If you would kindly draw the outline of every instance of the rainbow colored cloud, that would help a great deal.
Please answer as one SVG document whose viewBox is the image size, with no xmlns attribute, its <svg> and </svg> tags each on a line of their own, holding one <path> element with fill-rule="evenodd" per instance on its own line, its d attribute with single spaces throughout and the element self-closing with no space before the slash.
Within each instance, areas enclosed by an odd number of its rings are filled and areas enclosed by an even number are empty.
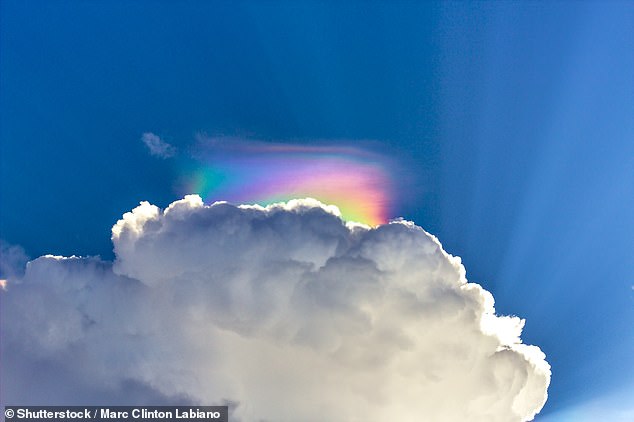
<svg viewBox="0 0 634 422">
<path fill-rule="evenodd" d="M 391 208 L 395 198 L 387 160 L 378 154 L 357 148 L 325 145 L 315 146 L 260 142 L 228 138 L 214 138 L 201 141 L 195 155 L 196 159 L 183 164 L 184 181 L 180 194 L 197 193 L 207 202 L 222 200 L 235 203 L 256 203 L 264 205 L 296 198 L 312 197 L 324 203 L 338 206 L 345 220 L 374 225 L 386 223 L 391 216 Z"/>
</svg>

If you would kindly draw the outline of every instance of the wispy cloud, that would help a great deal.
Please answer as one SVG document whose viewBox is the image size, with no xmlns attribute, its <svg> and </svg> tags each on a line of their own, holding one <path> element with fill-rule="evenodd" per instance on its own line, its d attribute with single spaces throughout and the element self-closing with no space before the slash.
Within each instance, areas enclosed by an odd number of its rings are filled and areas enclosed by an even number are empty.
<svg viewBox="0 0 634 422">
<path fill-rule="evenodd" d="M 168 143 L 162 139 L 157 135 L 151 132 L 147 132 L 142 135 L 141 139 L 148 148 L 151 154 L 164 159 L 172 157 L 176 154 L 176 147 Z"/>
<path fill-rule="evenodd" d="M 309 143 L 273 142 L 242 138 L 226 137 L 209 137 L 198 134 L 197 143 L 192 149 L 194 162 L 183 163 L 183 181 L 180 192 L 184 194 L 196 193 L 201 195 L 205 201 L 224 200 L 234 203 L 257 203 L 264 205 L 284 200 L 307 197 L 338 206 L 345 219 L 372 225 L 383 223 L 394 217 L 395 204 L 400 199 L 401 183 L 395 185 L 393 176 L 403 166 L 397 166 L 395 160 L 368 147 L 371 143 L 364 141 L 354 142 L 342 140 L 335 142 L 316 140 Z"/>
<path fill-rule="evenodd" d="M 14 278 L 22 276 L 27 262 L 29 259 L 24 249 L 20 246 L 11 244 L 0 238 L 0 287 L 5 288 L 8 280 Z"/>
</svg>

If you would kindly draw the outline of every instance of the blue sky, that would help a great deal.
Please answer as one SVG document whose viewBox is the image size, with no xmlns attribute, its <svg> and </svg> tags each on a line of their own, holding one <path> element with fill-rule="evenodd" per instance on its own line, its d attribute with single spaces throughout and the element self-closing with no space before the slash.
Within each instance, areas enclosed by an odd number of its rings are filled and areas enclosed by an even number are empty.
<svg viewBox="0 0 634 422">
<path fill-rule="evenodd" d="M 576 410 L 591 407 L 596 414 L 606 414 L 628 403 L 614 399 L 634 392 L 634 332 L 634 77 L 634 5 L 630 2 L 479 2 L 475 3 L 355 2 L 63 2 L 3 1 L 0 6 L 0 238 L 23 247 L 32 258 L 46 253 L 113 256 L 109 230 L 123 212 L 146 200 L 163 207 L 179 197 L 174 187 L 179 174 L 174 161 L 153 158 L 140 140 L 142 133 L 154 132 L 183 152 L 193 146 L 197 133 L 306 144 L 321 140 L 341 140 L 353 145 L 370 141 L 403 165 L 394 175 L 402 181 L 398 215 L 410 219 L 438 237 L 448 252 L 462 257 L 470 278 L 492 292 L 499 312 L 527 318 L 523 341 L 541 346 L 553 368 L 549 399 L 538 420 L 568 420 Z"/>
</svg>

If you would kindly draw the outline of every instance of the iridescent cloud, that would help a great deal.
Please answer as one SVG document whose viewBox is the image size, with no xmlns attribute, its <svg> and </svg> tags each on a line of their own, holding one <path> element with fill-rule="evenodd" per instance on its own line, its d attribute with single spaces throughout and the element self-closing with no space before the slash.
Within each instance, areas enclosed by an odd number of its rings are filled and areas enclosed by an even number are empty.
<svg viewBox="0 0 634 422">
<path fill-rule="evenodd" d="M 296 198 L 311 197 L 325 203 L 338 206 L 344 219 L 374 225 L 385 223 L 392 215 L 392 208 L 395 198 L 387 160 L 380 155 L 359 148 L 322 145 L 304 145 L 260 142 L 229 138 L 202 139 L 195 154 L 196 160 L 183 163 L 184 182 L 180 194 L 197 193 L 207 202 L 224 200 L 235 203 L 256 203 L 264 205 Z"/>
</svg>

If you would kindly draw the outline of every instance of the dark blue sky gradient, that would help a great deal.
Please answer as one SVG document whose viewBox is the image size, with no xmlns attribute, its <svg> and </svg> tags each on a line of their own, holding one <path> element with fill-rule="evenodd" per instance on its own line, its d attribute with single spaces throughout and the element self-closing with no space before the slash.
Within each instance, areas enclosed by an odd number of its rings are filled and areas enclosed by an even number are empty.
<svg viewBox="0 0 634 422">
<path fill-rule="evenodd" d="M 174 185 L 179 172 L 173 161 L 151 157 L 139 139 L 143 132 L 153 131 L 184 152 L 193 145 L 196 133 L 307 143 L 322 140 L 344 140 L 351 145 L 373 139 L 381 151 L 404 164 L 395 176 L 402 181 L 399 213 L 437 235 L 448 251 L 462 257 L 470 278 L 495 294 L 498 311 L 527 318 L 524 341 L 542 347 L 554 369 L 549 399 L 542 415 L 553 417 L 588 400 L 633 389 L 634 315 L 634 4 L 630 2 L 492 2 L 488 3 L 374 2 L 277 2 L 3 1 L 0 5 L 0 237 L 36 256 L 46 253 L 113 256 L 109 239 L 112 224 L 142 199 L 164 206 L 177 198 Z"/>
</svg>

